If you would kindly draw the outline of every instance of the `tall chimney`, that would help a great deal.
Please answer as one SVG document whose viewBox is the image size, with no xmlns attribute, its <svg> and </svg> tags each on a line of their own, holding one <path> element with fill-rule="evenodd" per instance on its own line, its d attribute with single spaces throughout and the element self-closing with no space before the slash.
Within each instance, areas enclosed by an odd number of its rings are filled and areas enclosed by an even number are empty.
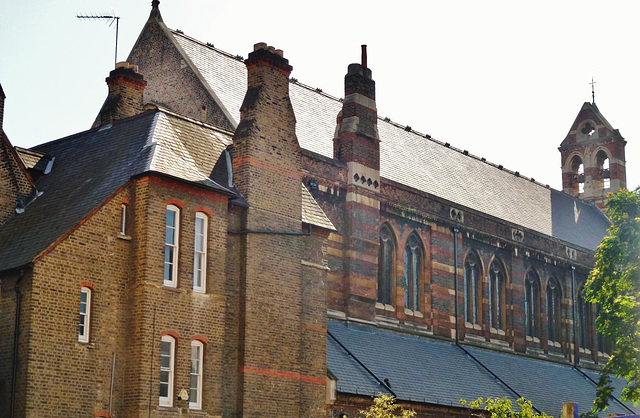
<svg viewBox="0 0 640 418">
<path fill-rule="evenodd" d="M 0 83 L 0 132 L 2 132 L 3 128 L 4 106 L 4 102 L 6 97 L 2 88 L 2 86 Z"/>
<path fill-rule="evenodd" d="M 334 139 L 334 158 L 347 164 L 348 169 L 343 242 L 345 246 L 346 261 L 343 273 L 344 286 L 347 293 L 345 307 L 348 316 L 369 320 L 375 320 L 376 309 L 384 310 L 386 305 L 392 306 L 392 295 L 381 291 L 385 287 L 377 285 L 378 259 L 380 232 L 380 153 L 375 96 L 375 85 L 371 71 L 367 66 L 366 46 L 362 45 L 361 64 L 350 64 L 345 79 L 345 96 L 342 109 L 338 114 L 336 131 Z"/>
<path fill-rule="evenodd" d="M 326 322 L 326 309 L 311 319 L 305 296 L 309 293 L 302 275 L 302 266 L 305 244 L 311 237 L 305 237 L 302 228 L 302 177 L 301 152 L 295 132 L 296 121 L 289 95 L 289 76 L 292 69 L 280 50 L 259 42 L 245 61 L 248 74 L 248 87 L 241 109 L 241 118 L 233 138 L 233 160 L 234 182 L 248 201 L 242 235 L 230 237 L 243 251 L 240 262 L 241 314 L 239 358 L 240 388 L 238 416 L 274 416 L 283 417 L 320 416 L 325 413 L 326 350 L 322 350 L 327 335 L 309 329 Z M 309 286 L 323 286 L 316 282 Z"/>
<path fill-rule="evenodd" d="M 109 90 L 109 94 L 91 128 L 93 128 L 111 123 L 117 120 L 127 118 L 135 115 L 143 111 L 143 93 L 147 83 L 144 79 L 142 74 L 138 73 L 138 66 L 125 62 L 119 62 L 106 80 Z"/>
</svg>

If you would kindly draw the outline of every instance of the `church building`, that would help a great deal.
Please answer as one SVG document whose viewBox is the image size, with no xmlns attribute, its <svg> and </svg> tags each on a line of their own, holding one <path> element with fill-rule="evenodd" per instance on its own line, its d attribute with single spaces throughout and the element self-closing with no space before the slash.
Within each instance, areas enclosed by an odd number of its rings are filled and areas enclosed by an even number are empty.
<svg viewBox="0 0 640 418">
<path fill-rule="evenodd" d="M 105 80 L 110 91 L 89 130 L 26 149 L 12 145 L 1 124 L 6 97 L 0 86 L 0 390 L 0 417 L 76 416 L 89 417 L 356 417 L 379 392 L 391 394 L 420 417 L 469 417 L 471 412 L 458 402 L 487 396 L 530 400 L 538 411 L 560 417 L 563 402 L 577 403 L 583 413 L 591 408 L 599 373 L 610 354 L 611 342 L 596 333 L 597 307 L 584 301 L 581 291 L 610 223 L 602 211 L 607 193 L 626 187 L 624 139 L 593 103 L 584 103 L 560 144 L 562 192 L 437 139 L 377 116 L 375 80 L 363 45 L 360 63 L 345 65 L 343 98 L 334 97 L 291 78 L 293 67 L 282 51 L 260 41 L 244 59 L 166 27 L 157 0 L 153 0 L 151 14 L 126 62 L 118 63 Z M 640 415 L 640 409 L 618 399 L 625 382 L 616 378 L 607 414 Z"/>
</svg>

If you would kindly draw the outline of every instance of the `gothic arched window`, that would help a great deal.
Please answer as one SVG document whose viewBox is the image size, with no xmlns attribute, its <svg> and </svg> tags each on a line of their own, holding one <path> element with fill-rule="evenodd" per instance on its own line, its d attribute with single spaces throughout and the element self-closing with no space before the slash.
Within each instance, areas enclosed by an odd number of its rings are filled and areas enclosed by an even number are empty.
<svg viewBox="0 0 640 418">
<path fill-rule="evenodd" d="M 481 271 L 479 259 L 475 253 L 471 252 L 466 258 L 464 266 L 464 283 L 465 321 L 474 324 L 479 324 L 479 303 L 480 299 Z"/>
<path fill-rule="evenodd" d="M 503 265 L 496 259 L 494 259 L 490 266 L 489 273 L 489 324 L 491 328 L 502 330 L 504 329 L 505 319 L 504 315 L 505 295 L 505 275 Z"/>
<path fill-rule="evenodd" d="M 405 290 L 404 294 L 405 302 L 405 308 L 414 311 L 421 311 L 419 290 L 420 288 L 420 273 L 422 269 L 422 252 L 420 242 L 418 237 L 415 233 L 410 235 L 405 248 L 404 254 Z"/>
<path fill-rule="evenodd" d="M 382 225 L 380 232 L 380 242 L 378 262 L 378 278 L 377 299 L 381 304 L 391 305 L 391 296 L 393 273 L 393 259 L 395 252 L 395 247 L 392 233 L 390 229 L 387 225 Z"/>
<path fill-rule="evenodd" d="M 539 309 L 539 280 L 537 275 L 534 270 L 530 270 L 525 277 L 525 326 L 526 336 L 533 338 L 538 337 Z"/>
<path fill-rule="evenodd" d="M 597 339 L 598 351 L 601 353 L 612 354 L 612 345 L 613 347 L 611 336 L 604 335 L 599 332 L 597 334 Z M 601 309 L 600 305 L 596 305 L 597 307 L 597 317 L 600 316 Z"/>
<path fill-rule="evenodd" d="M 584 165 L 582 160 L 579 156 L 575 155 L 571 161 L 571 170 L 573 174 L 573 185 L 574 193 L 576 194 L 580 193 L 584 193 L 585 176 L 584 171 Z"/>
<path fill-rule="evenodd" d="M 600 189 L 606 189 L 610 188 L 610 173 L 609 160 L 608 156 L 605 151 L 601 150 L 596 154 L 596 163 L 599 170 L 600 179 L 599 183 Z"/>
<path fill-rule="evenodd" d="M 546 299 L 547 327 L 547 336 L 549 341 L 558 342 L 560 341 L 560 322 L 561 308 L 560 303 L 561 299 L 560 292 L 560 288 L 557 280 L 553 277 L 547 282 Z"/>
<path fill-rule="evenodd" d="M 582 287 L 578 293 L 577 300 L 578 324 L 579 327 L 578 332 L 578 339 L 579 347 L 585 349 L 591 349 L 592 345 L 592 326 L 593 322 L 591 309 L 591 305 L 585 301 L 582 292 Z"/>
</svg>

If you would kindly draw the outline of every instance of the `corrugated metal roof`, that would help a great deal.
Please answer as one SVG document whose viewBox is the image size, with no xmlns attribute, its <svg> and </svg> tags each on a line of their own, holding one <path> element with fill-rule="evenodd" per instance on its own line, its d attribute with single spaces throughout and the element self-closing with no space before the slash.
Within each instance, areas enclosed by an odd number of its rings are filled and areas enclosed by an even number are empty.
<svg viewBox="0 0 640 418">
<path fill-rule="evenodd" d="M 378 126 L 381 142 L 380 172 L 382 177 L 506 221 L 513 224 L 567 241 L 572 244 L 593 250 L 605 235 L 609 223 L 597 208 L 565 195 L 559 197 L 557 192 L 521 176 L 441 143 L 387 121 L 379 119 Z M 239 122 L 239 110 L 246 91 L 247 79 L 245 64 L 233 56 L 172 30 L 173 36 L 233 117 Z M 333 156 L 333 140 L 337 115 L 342 107 L 341 101 L 296 82 L 291 82 L 290 95 L 297 121 L 296 132 L 301 147 L 329 158 Z M 591 223 L 586 224 L 566 223 L 573 217 L 574 207 Z"/>
</svg>

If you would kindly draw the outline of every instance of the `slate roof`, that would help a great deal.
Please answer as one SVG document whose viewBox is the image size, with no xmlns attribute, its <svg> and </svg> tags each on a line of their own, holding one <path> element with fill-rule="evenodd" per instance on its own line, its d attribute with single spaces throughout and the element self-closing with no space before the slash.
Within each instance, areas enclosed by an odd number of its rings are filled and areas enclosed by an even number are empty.
<svg viewBox="0 0 640 418">
<path fill-rule="evenodd" d="M 62 237 L 128 181 L 132 177 L 147 172 L 154 172 L 193 183 L 238 199 L 242 203 L 243 199 L 228 182 L 226 176 L 214 173 L 214 166 L 232 140 L 229 133 L 221 131 L 199 122 L 184 118 L 167 111 L 158 110 L 145 112 L 137 116 L 34 147 L 33 152 L 21 151 L 20 157 L 28 160 L 27 166 L 38 164 L 35 160 L 38 155 L 50 155 L 55 157 L 51 173 L 43 176 L 36 182 L 37 190 L 42 193 L 26 209 L 24 213 L 11 217 L 0 229 L 0 271 L 18 267 L 33 261 L 52 244 Z M 305 201 L 306 222 L 323 227 L 334 229 L 311 195 Z"/>
<path fill-rule="evenodd" d="M 479 397 L 506 397 L 514 401 L 518 398 L 513 391 L 531 401 L 536 408 L 553 416 L 559 416 L 563 402 L 577 402 L 582 412 L 588 411 L 596 394 L 596 384 L 570 366 L 514 355 L 464 346 L 466 350 L 506 384 L 500 382 L 455 344 L 430 338 L 402 334 L 368 325 L 328 320 L 328 342 L 327 367 L 337 378 L 337 390 L 342 393 L 373 395 L 380 391 L 387 392 L 346 350 L 350 352 L 380 380 L 389 379 L 390 386 L 399 400 L 416 401 L 445 405 L 460 406 L 459 399 L 473 400 Z M 640 408 L 628 404 L 628 410 L 613 399 L 606 413 L 628 414 L 640 412 Z M 614 395 L 620 395 L 622 381 L 616 378 Z M 590 376 L 597 381 L 598 373 L 587 371 Z"/>
<path fill-rule="evenodd" d="M 465 155 L 462 151 L 388 121 L 379 117 L 378 126 L 381 142 L 380 172 L 382 177 L 506 221 L 565 241 L 594 251 L 610 224 L 604 215 L 595 207 L 546 187 L 527 178 L 471 155 Z M 237 124 L 240 117 L 239 110 L 246 91 L 247 79 L 245 64 L 234 56 L 175 31 L 169 32 L 215 93 L 223 106 Z M 333 156 L 333 138 L 336 125 L 336 117 L 342 106 L 340 100 L 297 82 L 291 82 L 290 95 L 297 121 L 297 137 L 302 148 L 329 158 Z M 583 218 L 575 220 L 574 206 Z"/>
</svg>

